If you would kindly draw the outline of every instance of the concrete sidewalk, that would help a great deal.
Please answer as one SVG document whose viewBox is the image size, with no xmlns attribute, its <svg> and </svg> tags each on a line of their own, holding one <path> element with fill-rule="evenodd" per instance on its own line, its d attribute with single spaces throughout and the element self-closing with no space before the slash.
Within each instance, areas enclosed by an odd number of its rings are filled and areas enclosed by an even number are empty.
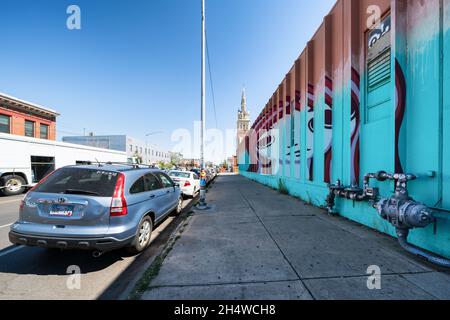
<svg viewBox="0 0 450 320">
<path fill-rule="evenodd" d="M 158 275 L 151 283 L 147 291 L 143 294 L 142 299 L 223 299 L 227 300 L 242 299 L 450 299 L 450 274 L 438 271 L 405 253 L 397 244 L 396 240 L 341 218 L 328 216 L 325 211 L 310 206 L 294 198 L 287 196 L 239 176 L 220 176 L 208 194 L 208 203 L 213 206 L 212 210 L 204 212 L 195 212 L 188 225 L 164 261 Z M 374 265 L 381 267 L 381 290 L 368 290 L 367 285 L 367 268 Z"/>
</svg>

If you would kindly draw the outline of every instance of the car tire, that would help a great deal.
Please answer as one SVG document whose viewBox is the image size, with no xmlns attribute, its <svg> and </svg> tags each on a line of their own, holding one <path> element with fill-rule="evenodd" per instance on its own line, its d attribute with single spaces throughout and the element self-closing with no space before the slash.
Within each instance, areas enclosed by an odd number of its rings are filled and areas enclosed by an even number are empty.
<svg viewBox="0 0 450 320">
<path fill-rule="evenodd" d="M 6 196 L 11 196 L 18 195 L 22 194 L 25 190 L 26 181 L 21 176 L 15 175 L 9 175 L 2 177 L 0 180 L 0 186 L 5 187 L 0 189 L 1 193 Z"/>
<path fill-rule="evenodd" d="M 150 216 L 147 216 L 143 218 L 138 227 L 137 232 L 133 241 L 130 247 L 128 247 L 128 251 L 134 254 L 136 254 L 140 253 L 146 249 L 149 246 L 153 229 L 153 222 Z"/>
<path fill-rule="evenodd" d="M 181 214 L 183 207 L 183 197 L 180 197 L 178 201 L 177 205 L 173 212 L 173 215 L 177 216 Z"/>
</svg>

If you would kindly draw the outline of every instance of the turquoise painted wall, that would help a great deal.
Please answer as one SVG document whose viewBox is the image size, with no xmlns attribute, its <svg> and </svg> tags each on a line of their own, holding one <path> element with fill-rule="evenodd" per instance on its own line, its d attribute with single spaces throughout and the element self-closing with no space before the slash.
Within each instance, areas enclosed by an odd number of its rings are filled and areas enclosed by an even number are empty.
<svg viewBox="0 0 450 320">
<path fill-rule="evenodd" d="M 406 84 L 406 112 L 401 126 L 398 152 L 404 172 L 418 175 L 419 179 L 409 184 L 411 196 L 429 206 L 450 209 L 450 1 L 443 1 L 445 7 L 439 7 L 439 0 L 431 0 L 424 3 L 418 2 L 410 5 L 409 10 L 423 10 L 425 16 L 413 27 L 406 27 L 394 21 L 393 29 L 390 78 L 373 88 L 368 88 L 368 76 L 366 68 L 361 72 L 360 97 L 361 129 L 361 156 L 360 185 L 364 174 L 381 170 L 392 172 L 396 170 L 395 156 L 396 112 L 399 96 L 399 77 L 401 72 Z M 301 152 L 300 165 L 291 158 L 290 168 L 282 169 L 275 175 L 266 175 L 247 171 L 249 157 L 241 154 L 238 161 L 244 161 L 240 167 L 243 176 L 274 188 L 282 181 L 292 195 L 319 207 L 325 207 L 328 189 L 324 181 L 324 119 L 325 101 L 323 92 L 316 92 L 314 123 L 314 181 L 307 181 L 307 117 L 305 108 L 299 113 L 297 122 L 300 126 L 296 128 Z M 351 81 L 344 83 L 342 88 L 333 91 L 333 146 L 332 175 L 333 181 L 340 179 L 346 186 L 351 184 L 350 115 L 350 105 Z M 450 213 L 436 213 L 437 218 L 436 231 L 433 226 L 412 230 L 408 241 L 418 246 L 446 257 L 450 259 Z M 395 230 L 388 222 L 380 218 L 377 212 L 367 203 L 357 203 L 337 198 L 336 209 L 340 215 L 395 237 Z M 281 139 L 281 155 L 284 164 L 287 144 L 290 139 L 284 124 L 284 120 L 278 123 Z M 371 182 L 372 186 L 379 187 L 383 197 L 390 197 L 394 190 L 393 182 Z"/>
</svg>

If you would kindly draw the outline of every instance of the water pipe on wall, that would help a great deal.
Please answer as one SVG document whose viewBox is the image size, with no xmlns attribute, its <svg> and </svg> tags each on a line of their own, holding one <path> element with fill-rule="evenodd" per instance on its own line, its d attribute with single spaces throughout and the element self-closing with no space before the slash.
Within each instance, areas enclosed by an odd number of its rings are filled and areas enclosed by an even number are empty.
<svg viewBox="0 0 450 320">
<path fill-rule="evenodd" d="M 363 188 L 353 187 L 347 188 L 342 186 L 339 180 L 335 185 L 329 185 L 330 192 L 327 198 L 327 204 L 329 212 L 333 214 L 333 208 L 335 204 L 335 198 L 339 197 L 357 201 L 367 201 L 372 202 L 372 206 L 377 210 L 381 217 L 390 223 L 395 227 L 399 243 L 406 251 L 436 265 L 444 267 L 450 267 L 450 260 L 436 256 L 408 243 L 407 238 L 411 229 L 420 228 L 424 228 L 435 222 L 434 209 L 414 200 L 409 195 L 407 183 L 418 178 L 411 174 L 392 174 L 381 171 L 376 173 L 370 173 L 365 176 L 363 180 Z M 391 180 L 396 182 L 395 194 L 389 198 L 379 198 L 379 192 L 378 188 L 370 188 L 370 179 L 375 179 L 379 181 Z"/>
</svg>

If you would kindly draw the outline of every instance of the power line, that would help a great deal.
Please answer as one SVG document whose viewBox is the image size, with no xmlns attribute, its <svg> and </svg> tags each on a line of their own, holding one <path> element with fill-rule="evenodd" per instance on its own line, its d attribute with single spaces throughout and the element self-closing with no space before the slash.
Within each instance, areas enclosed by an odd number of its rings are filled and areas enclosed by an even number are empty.
<svg viewBox="0 0 450 320">
<path fill-rule="evenodd" d="M 212 74 L 210 57 L 209 53 L 209 49 L 206 30 L 205 29 L 206 46 L 207 56 L 208 66 L 210 81 L 212 96 L 213 102 L 214 114 L 216 126 L 217 129 L 218 127 L 217 114 L 216 110 L 215 97 L 213 82 Z"/>
</svg>

